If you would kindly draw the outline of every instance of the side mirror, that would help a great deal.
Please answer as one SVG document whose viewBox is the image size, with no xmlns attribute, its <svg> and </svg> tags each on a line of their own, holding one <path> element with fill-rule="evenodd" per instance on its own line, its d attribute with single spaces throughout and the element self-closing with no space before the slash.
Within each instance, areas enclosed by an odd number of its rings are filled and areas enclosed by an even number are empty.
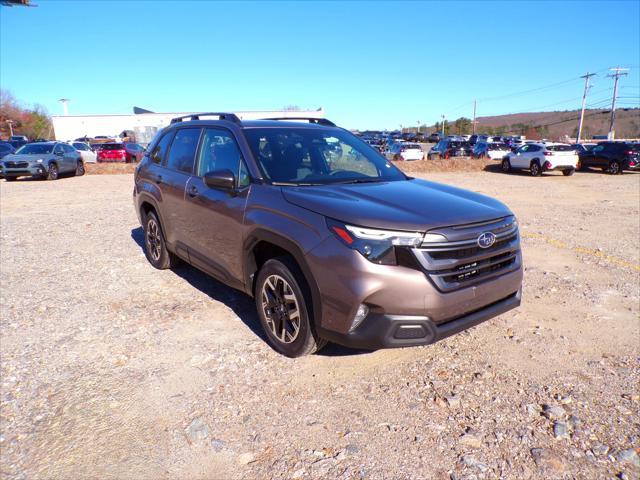
<svg viewBox="0 0 640 480">
<path fill-rule="evenodd" d="M 208 187 L 213 188 L 219 189 L 230 190 L 234 189 L 235 185 L 235 177 L 232 171 L 227 169 L 222 170 L 212 171 L 205 174 L 204 178 L 204 182 Z"/>
</svg>

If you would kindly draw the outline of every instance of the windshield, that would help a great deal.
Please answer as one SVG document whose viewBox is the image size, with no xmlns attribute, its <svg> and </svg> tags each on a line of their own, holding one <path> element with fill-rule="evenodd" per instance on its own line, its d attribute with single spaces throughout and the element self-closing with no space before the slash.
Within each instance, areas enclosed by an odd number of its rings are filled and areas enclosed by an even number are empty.
<svg viewBox="0 0 640 480">
<path fill-rule="evenodd" d="M 375 150 L 353 135 L 346 131 L 302 128 L 257 128 L 245 130 L 245 136 L 264 176 L 273 183 L 298 184 L 315 184 L 350 183 L 403 180 L 407 178 Z"/>
<path fill-rule="evenodd" d="M 16 151 L 16 155 L 31 155 L 48 154 L 52 153 L 54 145 L 52 144 L 27 144 L 22 147 Z"/>
</svg>

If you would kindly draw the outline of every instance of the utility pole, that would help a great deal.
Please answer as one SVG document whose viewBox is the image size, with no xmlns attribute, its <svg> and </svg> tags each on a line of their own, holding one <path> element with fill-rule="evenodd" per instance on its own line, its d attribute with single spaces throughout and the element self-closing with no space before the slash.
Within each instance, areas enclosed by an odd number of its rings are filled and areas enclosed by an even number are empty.
<svg viewBox="0 0 640 480">
<path fill-rule="evenodd" d="M 618 83 L 619 77 L 626 75 L 627 68 L 616 67 L 609 70 L 614 72 L 613 74 L 609 74 L 608 77 L 614 78 L 614 88 L 612 100 L 611 113 L 610 125 L 608 137 L 609 140 L 615 140 L 615 112 L 617 96 L 618 88 Z"/>
<path fill-rule="evenodd" d="M 473 113 L 472 132 L 474 134 L 476 134 L 476 104 L 477 104 L 476 100 L 474 100 L 473 105 Z"/>
<path fill-rule="evenodd" d="M 445 115 L 443 114 L 441 115 L 442 121 L 441 126 L 442 134 L 442 138 L 446 137 L 445 136 Z"/>
<path fill-rule="evenodd" d="M 14 133 L 13 131 L 13 127 L 14 121 L 9 119 L 5 121 L 8 124 L 10 132 L 10 137 L 12 137 Z"/>
<path fill-rule="evenodd" d="M 581 134 L 583 125 L 584 115 L 587 95 L 590 88 L 590 77 L 594 76 L 597 74 L 587 72 L 586 75 L 579 77 L 585 79 L 585 84 L 582 101 L 581 115 L 580 116 L 576 140 L 576 144 L 580 143 Z"/>
</svg>

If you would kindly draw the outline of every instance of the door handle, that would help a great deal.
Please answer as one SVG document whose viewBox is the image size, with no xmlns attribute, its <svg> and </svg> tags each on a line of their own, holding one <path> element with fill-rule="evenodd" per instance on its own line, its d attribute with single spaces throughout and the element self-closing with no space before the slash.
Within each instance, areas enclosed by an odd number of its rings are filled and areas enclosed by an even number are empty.
<svg viewBox="0 0 640 480">
<path fill-rule="evenodd" d="M 191 197 L 196 197 L 199 193 L 199 192 L 196 186 L 191 186 L 188 192 L 188 195 Z"/>
</svg>

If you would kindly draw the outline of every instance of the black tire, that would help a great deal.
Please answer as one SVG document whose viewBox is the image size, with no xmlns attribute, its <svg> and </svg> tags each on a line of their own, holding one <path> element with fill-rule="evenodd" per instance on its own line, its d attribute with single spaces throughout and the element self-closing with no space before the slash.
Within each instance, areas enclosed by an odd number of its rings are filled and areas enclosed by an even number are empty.
<svg viewBox="0 0 640 480">
<path fill-rule="evenodd" d="M 144 218 L 144 250 L 146 258 L 153 267 L 162 270 L 174 267 L 177 263 L 177 257 L 171 252 L 167 248 L 161 224 L 155 212 L 151 211 Z"/>
<path fill-rule="evenodd" d="M 16 181 L 19 178 L 17 177 L 10 176 L 12 177 L 7 176 L 9 177 L 5 177 L 5 181 L 10 182 Z"/>
<path fill-rule="evenodd" d="M 575 169 L 574 168 L 570 168 L 568 169 L 562 170 L 563 175 L 566 176 L 571 176 L 575 173 Z"/>
<path fill-rule="evenodd" d="M 531 176 L 536 177 L 538 177 L 542 175 L 542 169 L 538 160 L 535 160 L 531 162 L 530 167 L 530 172 Z"/>
<path fill-rule="evenodd" d="M 48 170 L 45 176 L 46 180 L 57 180 L 59 175 L 59 171 L 57 166 L 55 163 L 51 163 L 48 168 Z"/>
<path fill-rule="evenodd" d="M 509 173 L 511 170 L 511 166 L 510 161 L 508 158 L 504 158 L 502 161 L 501 166 L 503 172 L 505 173 Z"/>
<path fill-rule="evenodd" d="M 81 159 L 77 163 L 76 169 L 75 172 L 75 176 L 82 176 L 85 174 L 85 170 L 84 163 Z"/>
<path fill-rule="evenodd" d="M 254 296 L 256 307 L 261 324 L 270 346 L 279 353 L 292 358 L 308 355 L 316 352 L 326 345 L 326 340 L 319 338 L 315 332 L 312 320 L 312 304 L 310 291 L 302 273 L 291 257 L 283 256 L 266 261 L 260 270 L 255 283 Z"/>
<path fill-rule="evenodd" d="M 619 162 L 614 160 L 610 161 L 609 166 L 607 170 L 610 174 L 614 175 L 621 174 L 622 172 L 621 166 Z"/>
</svg>

